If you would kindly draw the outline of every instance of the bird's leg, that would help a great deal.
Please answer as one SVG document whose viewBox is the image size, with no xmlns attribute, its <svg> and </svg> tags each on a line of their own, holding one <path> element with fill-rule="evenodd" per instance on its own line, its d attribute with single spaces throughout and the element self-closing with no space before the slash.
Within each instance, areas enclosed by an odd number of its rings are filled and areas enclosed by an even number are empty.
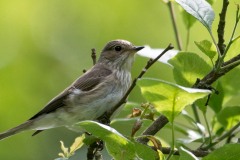
<svg viewBox="0 0 240 160">
<path fill-rule="evenodd" d="M 107 112 L 106 111 L 103 115 L 98 118 L 97 119 L 98 122 L 104 124 L 108 126 L 110 126 L 110 118 Z"/>
</svg>

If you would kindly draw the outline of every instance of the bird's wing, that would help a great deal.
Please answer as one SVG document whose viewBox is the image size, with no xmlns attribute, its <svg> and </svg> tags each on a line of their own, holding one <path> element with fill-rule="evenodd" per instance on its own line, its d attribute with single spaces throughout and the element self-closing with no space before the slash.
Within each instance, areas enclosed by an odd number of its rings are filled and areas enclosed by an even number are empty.
<svg viewBox="0 0 240 160">
<path fill-rule="evenodd" d="M 93 89 L 95 87 L 105 78 L 113 72 L 109 69 L 103 66 L 97 66 L 102 64 L 96 64 L 90 71 L 85 73 L 84 75 L 79 78 L 69 87 L 57 96 L 50 101 L 42 110 L 29 119 L 30 120 L 34 119 L 44 114 L 46 114 L 52 112 L 61 107 L 65 105 L 65 101 L 68 96 L 72 93 L 72 89 L 79 89 L 82 91 L 89 91 Z"/>
</svg>

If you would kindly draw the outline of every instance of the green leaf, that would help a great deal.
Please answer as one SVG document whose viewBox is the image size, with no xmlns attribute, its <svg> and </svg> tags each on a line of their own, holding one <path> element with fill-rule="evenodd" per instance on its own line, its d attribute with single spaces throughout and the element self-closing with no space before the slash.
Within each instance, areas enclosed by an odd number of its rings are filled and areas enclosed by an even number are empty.
<svg viewBox="0 0 240 160">
<path fill-rule="evenodd" d="M 232 44 L 227 53 L 224 59 L 226 61 L 238 55 L 240 50 L 240 36 L 239 36 L 233 40 Z"/>
<path fill-rule="evenodd" d="M 232 98 L 232 97 L 240 94 L 240 88 L 239 84 L 240 74 L 239 75 L 240 71 L 240 68 L 236 68 L 232 70 L 221 78 L 220 80 L 223 87 L 223 91 L 225 96 L 225 100 L 227 98 Z"/>
<path fill-rule="evenodd" d="M 80 122 L 79 125 L 89 132 L 93 134 L 95 136 L 101 139 L 106 143 L 106 147 L 109 153 L 115 160 L 130 159 L 134 159 L 135 155 L 136 155 L 135 152 L 134 144 L 129 140 L 122 135 L 114 129 L 108 126 L 92 121 L 82 121 L 84 122 Z"/>
<path fill-rule="evenodd" d="M 184 8 L 180 8 L 180 12 L 183 19 L 184 24 L 187 30 L 189 30 L 193 25 L 196 21 L 196 18 L 194 17 L 183 9 Z M 208 2 L 212 5 L 214 1 L 215 0 L 208 0 Z"/>
<path fill-rule="evenodd" d="M 211 69 L 210 65 L 206 63 L 206 61 L 201 58 L 201 57 L 194 53 L 188 52 L 179 52 L 175 57 L 169 60 L 169 63 L 174 67 L 173 72 L 174 78 L 177 83 L 178 84 L 183 86 L 190 87 L 196 82 L 197 78 L 201 78 L 208 73 Z"/>
<path fill-rule="evenodd" d="M 212 23 L 215 17 L 214 12 L 210 4 L 204 0 L 176 0 L 176 2 L 180 4 L 183 8 L 187 12 L 193 16 L 197 19 L 210 31 L 211 31 Z"/>
<path fill-rule="evenodd" d="M 217 116 L 218 121 L 227 129 L 229 129 L 233 127 L 235 125 L 240 121 L 240 108 L 239 106 L 236 106 L 232 107 L 227 107 L 222 110 Z"/>
<path fill-rule="evenodd" d="M 182 147 L 179 148 L 180 156 L 179 160 L 199 160 L 196 156 L 189 151 Z"/>
<path fill-rule="evenodd" d="M 196 19 L 192 16 L 186 12 L 186 11 L 181 8 L 180 12 L 182 16 L 184 23 L 185 26 L 188 31 L 193 25 L 196 21 Z"/>
<path fill-rule="evenodd" d="M 212 152 L 208 155 L 201 160 L 238 160 L 240 156 L 240 144 L 225 144 L 224 146 Z"/>
<path fill-rule="evenodd" d="M 210 91 L 206 90 L 195 89 L 183 87 L 178 85 L 169 83 L 161 80 L 151 79 L 142 79 L 138 81 L 138 85 L 140 86 L 143 96 L 151 103 L 152 103 L 157 111 L 163 114 L 167 117 L 170 122 L 173 122 L 174 119 L 186 106 L 191 104 L 198 99 L 202 98 L 211 93 Z"/>
<path fill-rule="evenodd" d="M 138 158 L 141 158 L 143 160 L 153 160 L 158 158 L 158 156 L 156 152 L 152 149 L 145 145 L 135 142 L 134 145 L 135 143 L 135 147 Z"/>
<path fill-rule="evenodd" d="M 209 107 L 212 108 L 215 113 L 217 113 L 221 111 L 223 105 L 223 101 L 224 99 L 225 93 L 223 89 L 223 86 L 221 82 L 217 82 L 216 86 L 215 87 L 214 85 L 215 89 L 220 93 L 218 94 L 213 93 L 210 98 L 210 100 L 208 104 Z"/>
<path fill-rule="evenodd" d="M 216 51 L 216 47 L 212 44 L 213 43 L 207 40 L 202 40 L 204 41 L 196 42 L 195 40 L 195 43 L 200 50 L 212 60 L 217 53 Z"/>
</svg>

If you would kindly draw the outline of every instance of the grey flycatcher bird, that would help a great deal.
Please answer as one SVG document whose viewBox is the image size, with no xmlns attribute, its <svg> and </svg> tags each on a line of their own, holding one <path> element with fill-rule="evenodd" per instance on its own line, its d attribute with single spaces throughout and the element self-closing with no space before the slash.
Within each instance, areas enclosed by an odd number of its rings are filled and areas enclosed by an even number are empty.
<svg viewBox="0 0 240 160">
<path fill-rule="evenodd" d="M 75 81 L 67 88 L 53 99 L 39 112 L 25 122 L 7 131 L 0 134 L 0 140 L 26 130 L 36 130 L 34 135 L 44 130 L 64 126 L 72 126 L 78 122 L 85 120 L 95 120 L 116 105 L 124 95 L 130 86 L 131 84 L 131 69 L 134 59 L 134 54 L 145 47 L 137 47 L 125 40 L 114 40 L 106 44 L 101 53 L 98 62 L 88 71 Z"/>
</svg>

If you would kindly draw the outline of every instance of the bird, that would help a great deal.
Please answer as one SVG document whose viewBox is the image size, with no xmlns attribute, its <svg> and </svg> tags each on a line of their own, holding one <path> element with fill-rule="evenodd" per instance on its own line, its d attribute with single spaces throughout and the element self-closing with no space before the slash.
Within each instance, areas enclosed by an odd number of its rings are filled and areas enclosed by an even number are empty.
<svg viewBox="0 0 240 160">
<path fill-rule="evenodd" d="M 21 132 L 29 130 L 35 130 L 34 136 L 35 135 L 45 130 L 53 128 L 65 126 L 71 128 L 77 123 L 86 120 L 95 120 L 116 105 L 126 93 L 131 84 L 131 70 L 134 60 L 134 56 L 136 52 L 144 48 L 143 46 L 136 46 L 126 40 L 118 40 L 113 40 L 107 43 L 101 52 L 97 63 L 90 69 L 77 79 L 68 87 L 46 104 L 45 107 L 25 122 L 15 127 L 4 132 L 0 133 L 0 140 L 1 140 Z"/>
</svg>

